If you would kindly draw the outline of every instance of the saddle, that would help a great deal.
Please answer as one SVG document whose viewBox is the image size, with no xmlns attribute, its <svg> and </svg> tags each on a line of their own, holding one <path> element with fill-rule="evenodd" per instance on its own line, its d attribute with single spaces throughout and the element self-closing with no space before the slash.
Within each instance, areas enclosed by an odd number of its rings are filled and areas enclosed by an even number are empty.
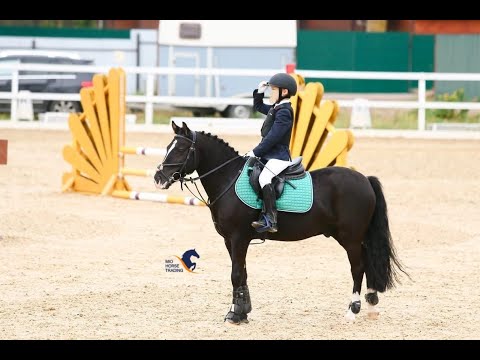
<svg viewBox="0 0 480 360">
<path fill-rule="evenodd" d="M 275 177 L 272 180 L 272 185 L 275 191 L 276 199 L 280 198 L 284 190 L 284 187 L 286 183 L 295 188 L 294 184 L 289 184 L 289 180 L 294 179 L 300 179 L 305 178 L 306 174 L 302 161 L 303 157 L 299 156 L 292 160 L 292 164 Z M 262 191 L 259 182 L 259 178 L 264 166 L 258 159 L 251 157 L 247 163 L 248 168 L 249 182 L 257 196 L 261 199 L 262 197 Z"/>
</svg>

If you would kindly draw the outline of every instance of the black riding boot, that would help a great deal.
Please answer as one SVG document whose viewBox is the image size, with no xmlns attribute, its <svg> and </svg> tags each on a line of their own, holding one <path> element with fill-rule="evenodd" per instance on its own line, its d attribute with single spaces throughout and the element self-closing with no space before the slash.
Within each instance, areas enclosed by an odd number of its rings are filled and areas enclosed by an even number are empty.
<svg viewBox="0 0 480 360">
<path fill-rule="evenodd" d="M 272 184 L 268 184 L 263 187 L 262 191 L 263 197 L 263 206 L 262 213 L 258 221 L 254 221 L 251 225 L 255 228 L 257 232 L 263 232 L 267 231 L 273 233 L 278 232 L 277 224 L 277 220 L 276 197 Z"/>
</svg>

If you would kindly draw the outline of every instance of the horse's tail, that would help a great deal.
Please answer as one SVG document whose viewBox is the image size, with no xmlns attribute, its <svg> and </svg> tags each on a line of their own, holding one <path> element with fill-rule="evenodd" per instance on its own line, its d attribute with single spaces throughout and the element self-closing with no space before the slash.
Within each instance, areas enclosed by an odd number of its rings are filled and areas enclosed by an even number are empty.
<svg viewBox="0 0 480 360">
<path fill-rule="evenodd" d="M 408 275 L 404 270 L 395 252 L 389 227 L 387 206 L 380 181 L 377 177 L 371 176 L 367 177 L 374 191 L 376 198 L 376 204 L 373 216 L 370 223 L 366 234 L 364 256 L 366 257 L 365 262 L 365 270 L 369 285 L 370 287 L 380 292 L 382 292 L 395 286 L 395 282 L 399 282 L 397 269 Z"/>
</svg>

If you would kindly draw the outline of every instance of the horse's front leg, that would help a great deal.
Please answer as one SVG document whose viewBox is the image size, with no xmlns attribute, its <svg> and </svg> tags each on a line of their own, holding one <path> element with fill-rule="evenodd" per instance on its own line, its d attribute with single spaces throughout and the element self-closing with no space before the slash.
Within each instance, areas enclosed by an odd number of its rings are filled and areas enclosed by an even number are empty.
<svg viewBox="0 0 480 360">
<path fill-rule="evenodd" d="M 244 274 L 241 285 L 246 294 L 245 314 L 246 313 L 250 313 L 252 309 L 251 300 L 247 283 L 247 271 L 246 262 L 245 260 L 244 273 Z M 232 251 L 231 242 L 230 238 L 224 238 L 225 245 L 228 251 L 229 255 L 232 261 Z M 246 322 L 249 320 L 245 321 Z"/>
<path fill-rule="evenodd" d="M 233 289 L 233 295 L 232 304 L 229 311 L 225 317 L 225 321 L 232 324 L 239 324 L 243 322 L 248 322 L 247 315 L 251 310 L 251 304 L 248 286 L 246 284 L 246 256 L 250 240 L 242 237 L 233 237 L 229 239 L 225 239 L 226 245 L 228 241 L 230 246 L 226 246 L 228 247 L 232 262 L 231 278 Z"/>
</svg>

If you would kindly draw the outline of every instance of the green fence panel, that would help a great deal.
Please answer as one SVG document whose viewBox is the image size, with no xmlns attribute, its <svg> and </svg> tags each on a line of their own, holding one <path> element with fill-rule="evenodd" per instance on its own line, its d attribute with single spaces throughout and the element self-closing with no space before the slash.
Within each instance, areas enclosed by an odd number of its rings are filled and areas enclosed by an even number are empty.
<svg viewBox="0 0 480 360">
<path fill-rule="evenodd" d="M 130 30 L 112 29 L 100 29 L 78 28 L 52 28 L 30 27 L 0 27 L 0 36 L 6 36 L 51 37 L 85 38 L 130 38 Z"/>
<path fill-rule="evenodd" d="M 434 36 L 410 35 L 406 33 L 395 32 L 389 33 L 341 32 L 299 30 L 297 34 L 297 63 L 299 69 L 330 70 L 361 71 L 391 71 L 395 72 L 418 71 L 432 71 L 434 64 Z M 325 79 L 307 79 L 307 81 L 322 81 L 327 92 L 401 93 L 408 92 L 411 87 L 416 88 L 418 82 L 413 82 L 393 80 L 347 80 Z M 430 88 L 433 84 L 428 84 Z"/>
<path fill-rule="evenodd" d="M 325 70 L 349 70 L 353 69 L 354 49 L 353 43 L 354 39 L 349 32 L 327 32 L 319 31 L 299 30 L 297 33 L 297 67 L 300 69 Z M 352 80 L 322 79 L 305 79 L 308 81 L 321 81 L 327 91 L 332 92 L 351 92 L 352 88 Z"/>
<path fill-rule="evenodd" d="M 412 65 L 409 71 L 420 72 L 435 72 L 435 63 L 434 59 L 435 49 L 435 35 L 416 35 L 412 37 Z M 417 88 L 419 82 L 413 81 L 409 83 L 411 88 Z M 427 81 L 427 89 L 433 89 L 433 81 Z"/>
<path fill-rule="evenodd" d="M 362 33 L 358 32 L 353 34 L 355 40 L 354 57 L 354 71 L 383 71 L 404 72 L 408 71 L 408 33 Z M 408 81 L 390 80 L 354 80 L 353 92 L 378 93 L 397 93 L 408 92 Z"/>
</svg>

